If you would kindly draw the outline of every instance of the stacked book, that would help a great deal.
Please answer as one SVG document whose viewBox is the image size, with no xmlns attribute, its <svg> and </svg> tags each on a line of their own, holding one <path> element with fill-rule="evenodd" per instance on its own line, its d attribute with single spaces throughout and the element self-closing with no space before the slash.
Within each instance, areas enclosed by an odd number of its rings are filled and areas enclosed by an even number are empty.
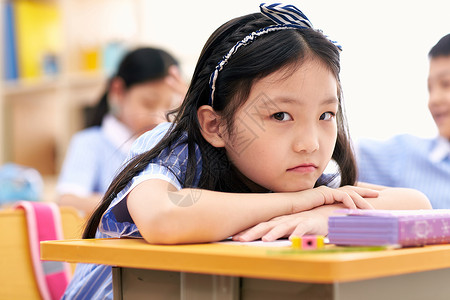
<svg viewBox="0 0 450 300">
<path fill-rule="evenodd" d="M 330 216 L 328 224 L 329 228 L 328 238 L 330 243 L 339 245 L 378 246 L 396 246 L 401 247 L 450 243 L 450 209 L 418 210 L 357 210 L 345 209 L 337 211 L 340 215 Z"/>
<path fill-rule="evenodd" d="M 0 40 L 4 43 L 0 44 L 3 62 L 1 72 L 4 80 L 13 80 L 27 78 L 38 78 L 44 75 L 54 75 L 57 71 L 58 57 L 62 48 L 62 14 L 57 1 L 43 1 L 16 0 L 12 1 L 0 1 L 4 2 L 4 6 L 0 5 L 2 9 L 0 13 L 3 26 L 0 26 Z"/>
</svg>

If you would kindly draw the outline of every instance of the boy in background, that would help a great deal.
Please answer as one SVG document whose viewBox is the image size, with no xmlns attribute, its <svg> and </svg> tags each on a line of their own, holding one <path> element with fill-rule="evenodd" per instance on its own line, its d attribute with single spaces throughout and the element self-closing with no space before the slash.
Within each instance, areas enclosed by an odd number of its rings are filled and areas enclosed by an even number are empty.
<svg viewBox="0 0 450 300">
<path fill-rule="evenodd" d="M 430 50 L 428 55 L 430 60 L 429 67 L 428 86 L 429 96 L 428 107 L 438 129 L 439 135 L 432 139 L 425 139 L 405 134 L 396 136 L 386 141 L 377 141 L 369 139 L 362 139 L 358 142 L 356 151 L 359 170 L 359 181 L 387 186 L 415 188 L 427 195 L 434 209 L 450 208 L 450 69 L 450 33 L 439 40 L 437 44 Z"/>
</svg>

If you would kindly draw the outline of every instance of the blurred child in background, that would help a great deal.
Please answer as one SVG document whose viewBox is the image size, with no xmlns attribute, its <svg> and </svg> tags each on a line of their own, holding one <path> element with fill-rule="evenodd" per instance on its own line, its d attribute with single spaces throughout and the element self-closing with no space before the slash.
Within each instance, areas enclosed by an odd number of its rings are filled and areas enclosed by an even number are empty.
<svg viewBox="0 0 450 300">
<path fill-rule="evenodd" d="M 164 50 L 146 47 L 133 50 L 124 56 L 119 65 L 116 75 L 110 80 L 106 90 L 97 105 L 87 128 L 75 134 L 70 143 L 58 180 L 57 187 L 58 201 L 60 205 L 72 206 L 87 214 L 92 212 L 106 191 L 114 176 L 123 163 L 134 140 L 141 134 L 153 128 L 160 123 L 166 121 L 166 113 L 179 105 L 187 89 L 187 85 L 182 80 L 176 59 Z"/>
</svg>

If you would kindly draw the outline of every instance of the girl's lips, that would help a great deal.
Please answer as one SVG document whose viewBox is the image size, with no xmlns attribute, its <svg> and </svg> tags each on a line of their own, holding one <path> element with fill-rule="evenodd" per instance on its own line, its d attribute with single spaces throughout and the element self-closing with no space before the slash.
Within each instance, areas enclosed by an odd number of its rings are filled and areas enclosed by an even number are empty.
<svg viewBox="0 0 450 300">
<path fill-rule="evenodd" d="M 290 168 L 286 171 L 290 171 L 302 173 L 307 173 L 314 172 L 317 168 L 318 167 L 314 164 L 302 164 L 295 167 L 291 168 Z"/>
</svg>

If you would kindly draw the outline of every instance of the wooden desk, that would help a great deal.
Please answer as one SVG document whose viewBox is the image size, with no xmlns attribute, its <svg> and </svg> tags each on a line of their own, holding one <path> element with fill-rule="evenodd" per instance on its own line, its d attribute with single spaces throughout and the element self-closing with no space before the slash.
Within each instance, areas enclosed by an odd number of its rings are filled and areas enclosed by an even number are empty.
<svg viewBox="0 0 450 300">
<path fill-rule="evenodd" d="M 283 299 L 360 299 L 450 299 L 450 245 L 441 245 L 383 251 L 303 254 L 290 254 L 289 248 L 283 247 L 272 248 L 221 244 L 205 244 L 168 246 L 150 245 L 139 239 L 100 239 L 96 240 L 70 240 L 41 242 L 41 259 L 48 260 L 102 264 L 117 266 L 113 269 L 114 299 L 152 299 L 149 294 L 158 299 Z"/>
</svg>

